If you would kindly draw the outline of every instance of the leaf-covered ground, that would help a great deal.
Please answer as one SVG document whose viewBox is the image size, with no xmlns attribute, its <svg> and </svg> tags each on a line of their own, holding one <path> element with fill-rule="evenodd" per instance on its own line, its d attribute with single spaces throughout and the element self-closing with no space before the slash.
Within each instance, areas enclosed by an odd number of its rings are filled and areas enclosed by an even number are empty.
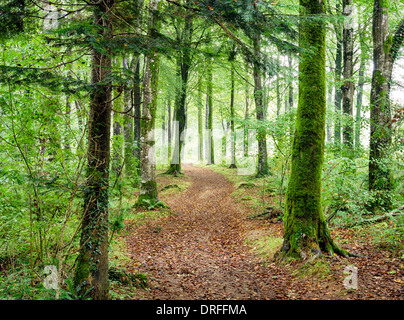
<svg viewBox="0 0 404 320">
<path fill-rule="evenodd" d="M 283 230 L 282 223 L 248 219 L 252 212 L 250 207 L 237 199 L 240 193 L 233 193 L 236 187 L 222 175 L 207 168 L 197 168 L 190 165 L 184 167 L 185 176 L 174 178 L 180 181 L 191 183 L 183 192 L 160 192 L 160 197 L 170 208 L 172 213 L 164 215 L 157 219 L 151 219 L 145 224 L 128 223 L 125 238 L 130 259 L 126 267 L 128 272 L 143 273 L 148 276 L 149 286 L 147 290 L 137 289 L 130 293 L 130 299 L 234 299 L 238 300 L 245 299 L 403 299 L 404 277 L 403 259 L 392 249 L 370 244 L 363 235 L 359 237 L 353 230 L 333 230 L 333 235 L 339 239 L 344 239 L 342 246 L 362 256 L 354 258 L 333 258 L 324 256 L 310 263 L 304 261 L 291 264 L 281 264 L 273 262 L 272 257 L 281 242 Z M 358 268 L 358 289 L 348 289 L 344 288 L 344 268 L 350 264 Z M 160 185 L 168 184 L 164 175 L 159 175 Z M 253 188 L 247 191 L 253 196 Z"/>
</svg>

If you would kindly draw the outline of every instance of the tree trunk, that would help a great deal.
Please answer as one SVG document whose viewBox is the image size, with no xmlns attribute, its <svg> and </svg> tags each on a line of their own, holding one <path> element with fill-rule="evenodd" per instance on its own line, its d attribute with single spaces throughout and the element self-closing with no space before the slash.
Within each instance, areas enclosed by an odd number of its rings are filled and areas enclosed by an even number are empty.
<svg viewBox="0 0 404 320">
<path fill-rule="evenodd" d="M 365 38 L 366 25 L 364 22 L 363 26 L 363 30 L 359 25 L 359 29 L 362 29 L 359 34 L 360 44 L 360 51 L 361 49 L 360 58 L 360 64 L 358 78 L 358 87 L 357 94 L 356 109 L 355 132 L 355 148 L 357 149 L 361 147 L 360 139 L 361 131 L 361 115 L 363 100 L 363 95 L 365 80 L 365 70 L 368 58 L 367 50 L 365 46 Z"/>
<path fill-rule="evenodd" d="M 257 63 L 259 48 L 259 36 L 254 38 L 254 48 L 256 56 L 254 60 L 254 66 L 253 70 L 254 74 L 254 95 L 256 107 L 256 119 L 259 121 L 265 120 L 264 113 L 263 89 L 262 86 L 262 77 L 260 68 L 258 62 Z M 260 127 L 257 131 L 258 148 L 257 177 L 264 176 L 269 173 L 269 169 L 267 159 L 267 151 L 266 134 L 266 130 Z"/>
<path fill-rule="evenodd" d="M 150 206 L 150 203 L 158 203 L 158 194 L 156 178 L 156 166 L 155 143 L 155 125 L 157 105 L 158 83 L 160 57 L 157 52 L 152 51 L 149 55 L 146 56 L 143 88 L 144 88 L 141 126 L 141 159 L 140 166 L 141 177 L 139 195 L 137 205 L 142 206 Z M 150 11 L 148 33 L 152 39 L 155 35 L 159 30 L 158 12 L 159 0 L 151 0 L 149 4 Z"/>
<path fill-rule="evenodd" d="M 140 79 L 140 56 L 138 56 L 135 64 L 134 75 L 134 84 L 132 92 L 133 96 L 132 100 L 134 111 L 134 155 L 137 160 L 137 165 L 136 165 L 138 175 L 140 172 L 140 134 L 141 126 L 140 122 L 141 114 L 141 105 L 142 97 Z"/>
<path fill-rule="evenodd" d="M 123 147 L 121 138 L 123 130 L 122 129 L 122 116 L 120 112 L 122 112 L 122 98 L 118 92 L 115 89 L 113 92 L 114 98 L 112 102 L 113 108 L 118 112 L 113 112 L 113 127 L 112 150 L 112 156 L 111 163 L 112 161 L 111 168 L 113 173 L 117 176 L 120 172 L 121 167 L 122 163 L 122 147 Z"/>
<path fill-rule="evenodd" d="M 289 72 L 290 72 L 289 76 L 288 87 L 289 91 L 288 96 L 288 111 L 290 112 L 292 110 L 294 102 L 294 98 L 293 81 L 293 63 L 292 56 L 290 55 L 288 56 Z"/>
<path fill-rule="evenodd" d="M 248 119 L 249 119 L 249 102 L 250 104 L 249 84 L 247 80 L 245 83 L 245 112 L 244 119 L 246 123 Z M 248 141 L 248 128 L 247 124 L 245 124 L 244 127 L 244 157 L 248 157 L 248 146 L 249 148 Z M 248 70 L 248 64 L 246 61 L 246 69 Z M 248 71 L 246 73 L 246 77 L 248 80 Z"/>
<path fill-rule="evenodd" d="M 172 160 L 171 159 L 171 146 L 172 134 L 171 115 L 171 101 L 169 98 L 167 101 L 168 112 L 167 127 L 167 135 L 168 145 L 167 143 L 168 149 L 168 154 L 167 152 L 168 157 L 168 161 Z"/>
<path fill-rule="evenodd" d="M 88 139 L 88 161 L 86 175 L 86 186 L 84 196 L 84 210 L 81 227 L 81 234 L 79 255 L 77 261 L 74 279 L 75 287 L 79 288 L 80 295 L 90 289 L 89 295 L 95 300 L 108 299 L 108 197 L 110 153 L 111 102 L 111 84 L 107 82 L 107 76 L 111 69 L 111 58 L 108 52 L 99 52 L 94 47 L 92 51 L 91 82 L 95 87 L 90 96 L 90 107 Z M 94 24 L 99 26 L 98 37 L 107 39 L 112 33 L 111 11 L 114 5 L 114 0 L 106 0 L 94 6 Z"/>
<path fill-rule="evenodd" d="M 299 94 L 295 133 L 292 148 L 292 160 L 290 178 L 286 195 L 286 203 L 284 217 L 284 240 L 281 252 L 281 257 L 287 256 L 295 258 L 305 258 L 311 255 L 318 255 L 323 250 L 329 253 L 348 254 L 344 251 L 339 249 L 330 236 L 323 213 L 321 203 L 321 179 L 324 154 L 326 101 L 325 66 L 325 21 L 310 18 L 312 15 L 324 15 L 324 2 L 320 0 L 300 0 L 301 10 L 301 16 L 299 28 L 300 37 L 299 46 L 304 49 L 299 60 Z"/>
<path fill-rule="evenodd" d="M 210 60 L 207 69 L 207 93 L 206 106 L 207 114 L 206 112 L 207 128 L 207 164 L 215 164 L 214 156 L 214 152 L 213 129 L 213 80 L 212 67 L 212 63 Z"/>
<path fill-rule="evenodd" d="M 129 116 L 133 115 L 133 108 L 131 108 L 131 93 L 129 89 L 125 86 L 123 96 L 123 110 L 126 112 L 123 118 L 123 126 L 124 148 L 124 163 L 126 175 L 129 177 L 131 176 L 133 168 L 133 135 L 134 131 L 133 124 L 133 119 Z M 129 66 L 127 58 L 122 58 L 122 67 L 129 70 Z M 126 111 L 131 110 L 128 112 Z"/>
<path fill-rule="evenodd" d="M 231 68 L 230 80 L 231 80 L 230 104 L 230 119 L 231 141 L 231 163 L 230 168 L 237 168 L 236 163 L 236 153 L 235 146 L 236 142 L 235 129 L 235 120 L 234 122 L 235 116 L 234 104 L 235 84 L 235 74 L 234 67 L 232 62 L 234 61 L 236 54 L 235 48 L 234 46 L 230 56 Z"/>
<path fill-rule="evenodd" d="M 327 143 L 332 143 L 331 125 L 331 123 L 330 121 L 326 121 L 326 139 Z M 332 102 L 333 86 L 329 85 L 328 88 L 327 102 L 327 106 L 332 106 Z"/>
<path fill-rule="evenodd" d="M 340 122 L 342 94 L 341 90 L 340 85 L 342 70 L 342 61 L 343 57 L 342 53 L 343 41 L 342 43 L 343 35 L 343 31 L 341 26 L 339 22 L 336 22 L 335 27 L 336 38 L 337 42 L 335 64 L 335 95 L 334 99 L 335 111 L 335 116 L 336 116 L 334 128 L 334 145 L 339 149 L 341 142 L 341 126 Z M 340 6 L 340 0 L 337 0 L 337 4 L 336 6 L 337 10 L 337 14 L 339 14 Z"/>
<path fill-rule="evenodd" d="M 197 107 L 198 109 L 198 162 L 201 163 L 203 162 L 203 119 L 202 112 L 203 108 L 202 97 L 202 81 L 201 77 L 198 81 Z"/>
<path fill-rule="evenodd" d="M 167 99 L 163 108 L 162 113 L 162 133 L 161 137 L 162 145 L 164 146 L 166 138 L 166 111 L 168 104 Z"/>
<path fill-rule="evenodd" d="M 174 137 L 175 143 L 170 166 L 166 173 L 167 174 L 176 174 L 181 172 L 181 156 L 184 142 L 184 138 L 186 122 L 186 103 L 188 82 L 191 65 L 191 53 L 189 47 L 191 43 L 193 32 L 193 25 L 192 16 L 185 16 L 185 20 L 183 30 L 176 29 L 177 31 L 177 42 L 184 44 L 184 46 L 179 54 L 177 58 L 177 73 L 180 79 L 180 86 L 176 94 L 175 103 L 175 125 L 176 129 L 174 133 Z"/>
<path fill-rule="evenodd" d="M 281 115 L 280 114 L 281 106 L 281 102 L 280 85 L 280 74 L 278 73 L 276 77 L 276 100 L 277 112 L 277 116 Z"/>
<path fill-rule="evenodd" d="M 345 17 L 343 32 L 343 64 L 344 62 L 343 73 L 344 82 L 341 87 L 343 112 L 348 119 L 348 124 L 345 125 L 343 129 L 343 143 L 348 157 L 353 157 L 353 140 L 354 136 L 353 131 L 353 109 L 354 85 L 352 77 L 353 75 L 353 55 L 354 51 L 353 30 L 353 6 L 352 4 L 353 0 L 343 0 L 343 14 Z"/>
<path fill-rule="evenodd" d="M 374 5 L 372 35 L 373 33 L 373 60 L 374 68 L 372 77 L 372 81 L 370 103 L 371 108 L 370 115 L 370 150 L 369 173 L 369 190 L 387 191 L 392 189 L 392 173 L 390 168 L 390 164 L 388 150 L 391 144 L 391 123 L 390 88 L 393 66 L 404 38 L 404 18 L 393 38 L 389 33 L 388 17 L 389 5 L 389 1 L 375 0 Z M 389 197 L 382 197 L 377 204 L 383 207 L 391 207 L 391 201 Z"/>
</svg>

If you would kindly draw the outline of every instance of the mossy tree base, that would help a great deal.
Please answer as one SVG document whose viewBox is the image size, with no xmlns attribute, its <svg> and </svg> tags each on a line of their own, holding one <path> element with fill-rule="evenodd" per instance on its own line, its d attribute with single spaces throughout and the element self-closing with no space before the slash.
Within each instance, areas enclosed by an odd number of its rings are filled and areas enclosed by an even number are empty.
<svg viewBox="0 0 404 320">
<path fill-rule="evenodd" d="M 297 223 L 292 227 L 293 231 L 287 230 L 284 237 L 284 241 L 282 247 L 276 256 L 276 260 L 301 259 L 312 259 L 321 255 L 324 253 L 332 256 L 336 255 L 344 257 L 351 257 L 356 255 L 340 248 L 334 241 L 331 236 L 325 221 L 321 221 L 317 223 L 312 223 L 308 228 L 307 224 L 304 228 L 302 223 Z M 299 228 L 299 230 L 295 229 Z"/>
<path fill-rule="evenodd" d="M 181 174 L 181 165 L 179 164 L 171 164 L 169 168 L 165 173 L 166 174 L 170 174 L 175 176 Z"/>
<path fill-rule="evenodd" d="M 159 201 L 158 196 L 157 184 L 155 180 L 150 181 L 142 182 L 141 183 L 140 192 L 139 197 L 135 205 L 137 207 L 149 207 Z"/>
<path fill-rule="evenodd" d="M 148 195 L 140 195 L 134 206 L 140 208 L 147 208 L 154 204 L 158 202 L 158 199 L 155 198 Z"/>
</svg>

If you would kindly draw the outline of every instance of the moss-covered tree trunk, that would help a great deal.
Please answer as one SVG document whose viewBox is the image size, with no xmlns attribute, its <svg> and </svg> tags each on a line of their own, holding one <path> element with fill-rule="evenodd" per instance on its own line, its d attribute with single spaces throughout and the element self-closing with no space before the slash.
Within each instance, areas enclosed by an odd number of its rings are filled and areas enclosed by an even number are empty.
<svg viewBox="0 0 404 320">
<path fill-rule="evenodd" d="M 142 206 L 150 206 L 150 204 L 158 202 L 158 194 L 156 178 L 156 166 L 155 143 L 155 125 L 157 105 L 158 83 L 160 57 L 158 53 L 152 50 L 150 54 L 146 56 L 145 62 L 143 103 L 141 125 L 141 154 L 140 171 L 141 175 L 139 195 L 137 205 Z M 150 11 L 148 33 L 149 37 L 154 38 L 158 30 L 160 24 L 157 17 L 158 11 L 159 0 L 151 0 L 149 4 Z"/>
<path fill-rule="evenodd" d="M 370 135 L 369 190 L 387 191 L 392 189 L 392 173 L 390 168 L 390 164 L 388 150 L 391 144 L 391 123 L 392 119 L 390 101 L 390 91 L 392 72 L 393 66 L 404 38 L 404 18 L 394 36 L 390 35 L 389 30 L 389 20 L 388 16 L 389 6 L 389 0 L 375 0 L 374 5 L 372 35 L 373 33 L 373 61 L 374 68 L 373 72 L 370 102 Z M 378 205 L 388 208 L 391 204 L 389 197 L 383 197 L 378 200 Z"/>
<path fill-rule="evenodd" d="M 284 240 L 281 252 L 281 256 L 299 257 L 303 258 L 319 254 L 323 251 L 347 255 L 345 251 L 339 249 L 332 239 L 323 214 L 321 203 L 321 180 L 325 138 L 326 93 L 325 76 L 325 29 L 324 22 L 319 16 L 324 13 L 324 2 L 320 0 L 299 0 L 302 7 L 299 30 L 300 36 L 299 44 L 304 50 L 301 55 L 299 65 L 299 92 L 295 134 L 292 147 L 292 163 L 289 183 L 286 195 L 286 203 L 284 217 Z"/>
<path fill-rule="evenodd" d="M 75 287 L 79 287 L 79 293 L 82 294 L 90 289 L 89 293 L 92 298 L 99 300 L 108 298 L 108 197 L 110 154 L 111 100 L 110 82 L 108 84 L 108 75 L 111 70 L 111 56 L 104 51 L 100 52 L 94 48 L 92 52 L 91 75 L 91 82 L 95 86 L 90 96 L 90 109 L 88 135 L 88 144 L 86 182 L 84 197 L 84 211 L 81 226 L 81 234 L 79 255 L 77 261 L 74 279 Z M 94 24 L 99 27 L 98 36 L 102 38 L 108 38 L 112 32 L 112 12 L 115 0 L 106 0 L 94 6 Z"/>
</svg>

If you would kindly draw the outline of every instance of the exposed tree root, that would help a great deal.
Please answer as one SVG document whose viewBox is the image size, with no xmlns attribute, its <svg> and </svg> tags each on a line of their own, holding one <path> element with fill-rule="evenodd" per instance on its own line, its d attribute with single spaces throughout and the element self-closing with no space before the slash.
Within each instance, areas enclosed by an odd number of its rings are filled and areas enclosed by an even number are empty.
<svg viewBox="0 0 404 320">
<path fill-rule="evenodd" d="M 174 164 L 174 165 L 172 164 L 164 174 L 170 174 L 176 176 L 180 174 L 181 174 L 181 166 L 178 164 Z"/>
</svg>

